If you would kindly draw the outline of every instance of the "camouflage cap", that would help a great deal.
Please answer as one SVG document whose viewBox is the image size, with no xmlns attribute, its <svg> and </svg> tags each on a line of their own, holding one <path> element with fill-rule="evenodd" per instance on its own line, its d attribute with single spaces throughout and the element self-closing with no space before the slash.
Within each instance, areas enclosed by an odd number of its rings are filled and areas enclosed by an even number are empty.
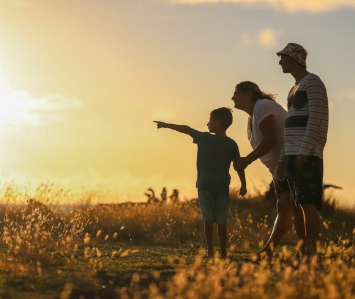
<svg viewBox="0 0 355 299">
<path fill-rule="evenodd" d="M 292 57 L 301 64 L 306 67 L 306 58 L 308 53 L 307 52 L 301 45 L 294 43 L 288 43 L 286 47 L 282 50 L 278 52 L 277 53 L 278 56 L 283 55 L 291 56 Z"/>
</svg>

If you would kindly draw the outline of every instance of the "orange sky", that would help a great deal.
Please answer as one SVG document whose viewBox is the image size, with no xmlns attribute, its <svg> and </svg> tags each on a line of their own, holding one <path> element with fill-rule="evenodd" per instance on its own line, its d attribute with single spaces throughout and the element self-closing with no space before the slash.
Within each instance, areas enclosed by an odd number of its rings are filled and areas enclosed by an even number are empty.
<svg viewBox="0 0 355 299">
<path fill-rule="evenodd" d="M 327 5 L 308 7 L 309 1 L 284 2 L 277 8 L 274 1 L 259 1 L 257 5 L 246 5 L 256 1 L 146 1 L 65 1 L 50 0 L 18 1 L 4 0 L 0 2 L 0 160 L 2 181 L 35 186 L 42 182 L 51 182 L 71 188 L 86 188 L 112 192 L 121 200 L 145 200 L 144 193 L 148 186 L 160 191 L 163 186 L 179 189 L 183 197 L 196 196 L 195 183 L 195 164 L 196 148 L 190 138 L 171 131 L 156 130 L 152 119 L 189 125 L 199 130 L 205 131 L 210 111 L 221 106 L 233 106 L 231 98 L 235 84 L 243 80 L 254 80 L 263 90 L 278 94 L 278 101 L 285 106 L 287 93 L 293 84 L 293 78 L 281 72 L 275 52 L 290 42 L 299 42 L 309 51 L 309 70 L 319 75 L 326 84 L 331 107 L 329 139 L 325 153 L 325 182 L 342 186 L 345 190 L 335 193 L 343 202 L 352 203 L 355 193 L 353 182 L 354 123 L 351 111 L 355 109 L 354 68 L 354 42 L 349 28 L 355 28 L 354 1 L 329 1 Z M 233 123 L 228 135 L 236 140 L 243 155 L 249 154 L 250 148 L 246 136 L 246 114 L 235 110 Z M 264 190 L 271 177 L 260 162 L 255 162 L 246 172 L 250 189 Z M 237 175 L 232 174 L 232 187 L 238 187 Z"/>
</svg>

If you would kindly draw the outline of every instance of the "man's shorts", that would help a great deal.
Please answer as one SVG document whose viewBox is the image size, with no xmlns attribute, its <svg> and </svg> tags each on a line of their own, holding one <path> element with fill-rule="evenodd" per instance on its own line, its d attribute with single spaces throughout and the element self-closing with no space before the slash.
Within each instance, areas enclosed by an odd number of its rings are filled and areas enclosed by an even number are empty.
<svg viewBox="0 0 355 299">
<path fill-rule="evenodd" d="M 218 224 L 226 224 L 227 222 L 229 211 L 230 199 L 229 194 L 221 194 L 202 190 L 198 190 L 198 197 L 201 213 L 201 217 L 202 221 L 214 221 Z"/>
<path fill-rule="evenodd" d="M 314 156 L 307 156 L 308 162 L 300 169 L 297 165 L 297 156 L 291 156 L 286 156 L 286 169 L 287 177 L 292 194 L 297 207 L 298 206 L 304 204 L 314 204 L 319 212 L 322 206 L 323 184 L 323 161 L 321 158 Z"/>
<path fill-rule="evenodd" d="M 290 192 L 290 189 L 287 178 L 286 178 L 282 181 L 276 179 L 276 178 L 272 178 L 275 180 L 273 181 L 278 181 L 280 184 L 281 190 L 279 190 L 279 193 Z M 274 187 L 275 189 L 275 185 L 274 183 Z"/>
</svg>

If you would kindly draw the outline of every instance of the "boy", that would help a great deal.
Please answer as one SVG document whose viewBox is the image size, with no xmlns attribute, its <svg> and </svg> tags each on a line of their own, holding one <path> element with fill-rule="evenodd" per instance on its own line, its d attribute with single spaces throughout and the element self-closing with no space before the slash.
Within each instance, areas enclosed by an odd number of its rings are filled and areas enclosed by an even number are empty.
<svg viewBox="0 0 355 299">
<path fill-rule="evenodd" d="M 216 109 L 211 112 L 209 121 L 207 125 L 210 133 L 206 132 L 200 132 L 184 125 L 178 125 L 155 121 L 157 124 L 157 128 L 168 128 L 191 136 L 198 147 L 197 160 L 197 181 L 196 186 L 198 190 L 199 203 L 201 211 L 201 217 L 204 224 L 205 236 L 208 250 L 206 257 L 210 258 L 214 256 L 213 243 L 213 225 L 216 221 L 218 228 L 218 234 L 220 246 L 220 258 L 226 258 L 227 229 L 226 225 L 228 217 L 229 207 L 229 189 L 230 179 L 229 170 L 231 162 L 240 157 L 239 150 L 236 142 L 226 135 L 226 130 L 232 123 L 233 119 L 232 114 L 230 109 L 224 107 Z M 238 174 L 241 182 L 240 195 L 245 195 L 247 192 L 244 170 L 240 170 Z"/>
</svg>

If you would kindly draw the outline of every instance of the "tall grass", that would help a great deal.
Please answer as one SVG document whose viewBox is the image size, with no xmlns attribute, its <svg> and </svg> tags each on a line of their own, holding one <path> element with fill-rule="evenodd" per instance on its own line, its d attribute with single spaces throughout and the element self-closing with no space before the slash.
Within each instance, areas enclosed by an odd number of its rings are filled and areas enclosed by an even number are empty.
<svg viewBox="0 0 355 299">
<path fill-rule="evenodd" d="M 354 263 L 355 219 L 353 211 L 338 207 L 334 199 L 329 197 L 325 200 L 322 212 L 322 244 L 323 262 L 320 266 L 315 259 L 309 264 L 293 264 L 292 257 L 296 240 L 296 235 L 292 227 L 282 241 L 275 259 L 270 263 L 263 261 L 257 264 L 246 258 L 241 258 L 240 253 L 250 253 L 262 247 L 271 231 L 276 214 L 276 204 L 275 199 L 259 195 L 252 198 L 239 198 L 235 191 L 231 196 L 231 206 L 228 227 L 229 253 L 237 258 L 234 262 L 222 261 L 217 258 L 205 264 L 199 254 L 190 266 L 185 261 L 172 278 L 162 283 L 152 281 L 149 285 L 142 284 L 142 273 L 135 273 L 129 286 L 117 288 L 116 292 L 117 298 L 189 298 L 355 298 L 355 274 Z M 0 247 L 3 253 L 0 265 L 0 272 L 15 268 L 25 272 L 35 263 L 38 274 L 42 273 L 41 264 L 58 265 L 58 256 L 65 258 L 62 262 L 71 265 L 87 261 L 90 269 L 95 271 L 99 269 L 103 252 L 111 258 L 128 256 L 131 252 L 105 251 L 111 245 L 127 240 L 140 240 L 149 244 L 165 244 L 169 246 L 191 246 L 204 247 L 204 238 L 199 208 L 196 200 L 186 201 L 153 201 L 146 203 L 99 204 L 94 206 L 88 205 L 88 194 L 79 194 L 77 198 L 80 204 L 73 205 L 72 210 L 61 210 L 58 203 L 65 199 L 73 200 L 72 193 L 49 184 L 42 184 L 32 195 L 28 190 L 21 191 L 15 184 L 2 187 L 0 202 Z M 69 298 L 70 292 L 68 284 L 64 293 Z"/>
</svg>

